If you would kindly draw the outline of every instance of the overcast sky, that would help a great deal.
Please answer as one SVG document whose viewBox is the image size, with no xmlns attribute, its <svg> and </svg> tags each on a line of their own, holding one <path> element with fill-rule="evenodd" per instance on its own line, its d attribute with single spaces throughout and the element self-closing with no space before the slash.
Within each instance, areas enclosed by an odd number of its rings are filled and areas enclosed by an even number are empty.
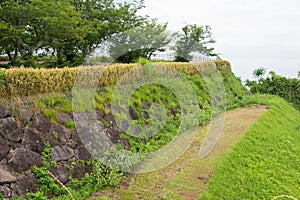
<svg viewBox="0 0 300 200">
<path fill-rule="evenodd" d="M 168 22 L 170 31 L 179 31 L 185 24 L 211 25 L 213 36 L 217 41 L 215 45 L 216 52 L 221 54 L 222 58 L 230 61 L 235 74 L 243 79 L 252 78 L 252 71 L 259 67 L 265 67 L 269 71 L 274 71 L 278 74 L 291 77 L 297 77 L 297 72 L 300 71 L 300 0 L 204 0 L 145 0 L 145 9 L 141 12 L 148 15 L 153 18 L 157 18 L 161 22 Z"/>
</svg>

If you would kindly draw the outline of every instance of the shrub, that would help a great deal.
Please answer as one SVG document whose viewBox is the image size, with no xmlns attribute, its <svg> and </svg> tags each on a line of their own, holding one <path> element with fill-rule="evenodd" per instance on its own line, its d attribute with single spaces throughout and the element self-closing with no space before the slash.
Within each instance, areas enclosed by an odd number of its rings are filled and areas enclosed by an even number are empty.
<svg viewBox="0 0 300 200">
<path fill-rule="evenodd" d="M 68 91 L 73 88 L 75 80 L 82 88 L 89 87 L 95 83 L 99 86 L 106 86 L 113 85 L 126 73 L 142 64 L 148 63 L 148 60 L 143 59 L 139 59 L 140 64 L 118 64 L 107 67 L 102 66 L 88 67 L 66 68 L 44 69 L 22 68 L 0 69 L 2 84 L 4 87 L 1 91 L 0 97 L 11 97 L 18 96 L 20 97 L 57 92 L 59 93 Z M 166 62 L 159 62 L 152 65 L 161 66 L 167 66 L 180 72 L 183 72 L 188 75 L 193 75 L 205 72 L 207 70 L 215 70 L 215 66 L 212 62 L 190 63 Z M 230 75 L 232 74 L 229 62 L 225 61 L 216 61 L 217 68 L 223 71 Z M 132 77 L 139 76 L 134 73 Z"/>
</svg>

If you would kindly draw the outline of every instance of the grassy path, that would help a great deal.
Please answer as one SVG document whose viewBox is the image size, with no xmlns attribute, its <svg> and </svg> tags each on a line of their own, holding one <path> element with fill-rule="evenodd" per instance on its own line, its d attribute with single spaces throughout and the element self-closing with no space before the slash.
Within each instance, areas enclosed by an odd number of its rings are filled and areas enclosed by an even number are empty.
<svg viewBox="0 0 300 200">
<path fill-rule="evenodd" d="M 201 127 L 197 133 L 189 149 L 180 158 L 170 165 L 161 170 L 143 174 L 130 174 L 124 182 L 119 187 L 113 188 L 106 188 L 93 195 L 90 199 L 96 200 L 105 199 L 131 199 L 197 199 L 201 193 L 207 189 L 205 184 L 207 183 L 216 168 L 230 150 L 241 138 L 246 131 L 250 128 L 253 123 L 257 121 L 262 114 L 267 110 L 265 106 L 253 106 L 242 108 L 227 112 L 222 135 L 219 141 L 209 155 L 204 159 L 200 160 L 199 155 L 199 149 L 205 138 L 204 138 L 208 128 L 208 126 Z"/>
</svg>

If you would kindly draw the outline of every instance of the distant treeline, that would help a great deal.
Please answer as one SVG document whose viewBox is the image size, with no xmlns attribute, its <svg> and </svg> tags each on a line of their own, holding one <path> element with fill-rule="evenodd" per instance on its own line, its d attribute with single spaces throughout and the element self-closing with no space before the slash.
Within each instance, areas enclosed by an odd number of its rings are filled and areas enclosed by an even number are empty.
<svg viewBox="0 0 300 200">
<path fill-rule="evenodd" d="M 257 77 L 259 79 L 256 81 L 251 81 L 247 80 L 246 83 L 252 93 L 261 93 L 277 95 L 285 99 L 295 107 L 300 110 L 300 72 L 298 72 L 298 78 L 289 78 L 278 75 L 274 72 L 272 71 L 270 72 L 268 77 L 264 78 L 261 77 L 264 75 L 264 69 L 262 73 L 256 73 L 261 71 L 262 69 L 262 68 L 254 71 L 253 75 Z"/>
</svg>

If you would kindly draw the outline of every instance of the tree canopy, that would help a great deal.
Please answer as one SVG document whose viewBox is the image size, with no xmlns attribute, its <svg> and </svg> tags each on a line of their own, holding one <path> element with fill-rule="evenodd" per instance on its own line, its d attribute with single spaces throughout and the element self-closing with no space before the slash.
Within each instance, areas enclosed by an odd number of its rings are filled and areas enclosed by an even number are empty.
<svg viewBox="0 0 300 200">
<path fill-rule="evenodd" d="M 25 0 L 2 0 L 0 4 L 0 53 L 4 53 L 8 55 L 11 65 L 34 65 L 36 60 L 33 59 L 34 55 L 51 55 L 54 59 L 50 65 L 61 66 L 69 66 L 81 64 L 85 58 L 97 48 L 101 42 L 112 35 L 140 25 L 145 17 L 139 16 L 136 12 L 143 7 L 143 1 L 136 2 L 136 5 L 125 3 L 117 3 L 112 0 L 33 0 L 29 1 Z"/>
<path fill-rule="evenodd" d="M 211 27 L 207 25 L 205 26 L 199 26 L 195 24 L 190 24 L 182 28 L 182 32 L 175 33 L 175 37 L 177 37 L 176 45 L 172 48 L 175 50 L 175 56 L 177 61 L 191 61 L 193 57 L 190 53 L 195 52 L 201 53 L 207 56 L 216 56 L 219 54 L 214 53 L 214 48 L 209 46 L 210 45 L 216 42 L 212 37 Z"/>
<path fill-rule="evenodd" d="M 138 27 L 113 36 L 109 41 L 110 42 L 109 47 L 109 55 L 113 58 L 118 62 L 125 63 L 129 63 L 134 61 L 141 57 L 141 58 L 145 58 L 149 59 L 155 52 L 160 51 L 165 51 L 166 47 L 171 40 L 168 33 L 166 32 L 167 24 L 159 24 L 154 20 L 147 20 L 142 25 Z"/>
<path fill-rule="evenodd" d="M 253 74 L 261 75 L 258 77 L 260 77 L 258 81 L 254 81 L 246 80 L 246 85 L 251 89 L 249 90 L 253 93 L 263 93 L 268 94 L 277 95 L 285 99 L 289 102 L 293 104 L 296 108 L 300 109 L 300 77 L 296 78 L 289 78 L 278 75 L 274 72 L 272 71 L 270 72 L 268 77 L 264 78 L 262 78 L 262 76 L 265 72 L 265 68 L 260 68 L 258 69 L 263 69 L 263 71 L 259 70 L 254 70 Z M 256 73 L 258 72 L 264 72 L 262 73 Z"/>
<path fill-rule="evenodd" d="M 115 0 L 6 0 L 0 0 L 0 55 L 8 55 L 9 63 L 6 67 L 12 66 L 51 67 L 77 66 L 83 64 L 89 65 L 89 56 L 106 41 L 108 45 L 108 53 L 118 62 L 123 62 L 127 63 L 136 60 L 140 57 L 149 59 L 156 52 L 165 51 L 171 40 L 170 34 L 166 30 L 168 24 L 160 24 L 154 19 L 144 16 L 138 14 L 138 11 L 144 7 L 144 0 L 135 0 L 134 3 L 122 2 Z M 195 24 L 183 27 L 182 32 L 173 35 L 176 42 L 174 48 L 177 61 L 188 61 L 192 60 L 191 52 L 198 52 L 208 56 L 216 56 L 214 48 L 209 45 L 215 43 L 209 26 L 199 26 Z"/>
</svg>

